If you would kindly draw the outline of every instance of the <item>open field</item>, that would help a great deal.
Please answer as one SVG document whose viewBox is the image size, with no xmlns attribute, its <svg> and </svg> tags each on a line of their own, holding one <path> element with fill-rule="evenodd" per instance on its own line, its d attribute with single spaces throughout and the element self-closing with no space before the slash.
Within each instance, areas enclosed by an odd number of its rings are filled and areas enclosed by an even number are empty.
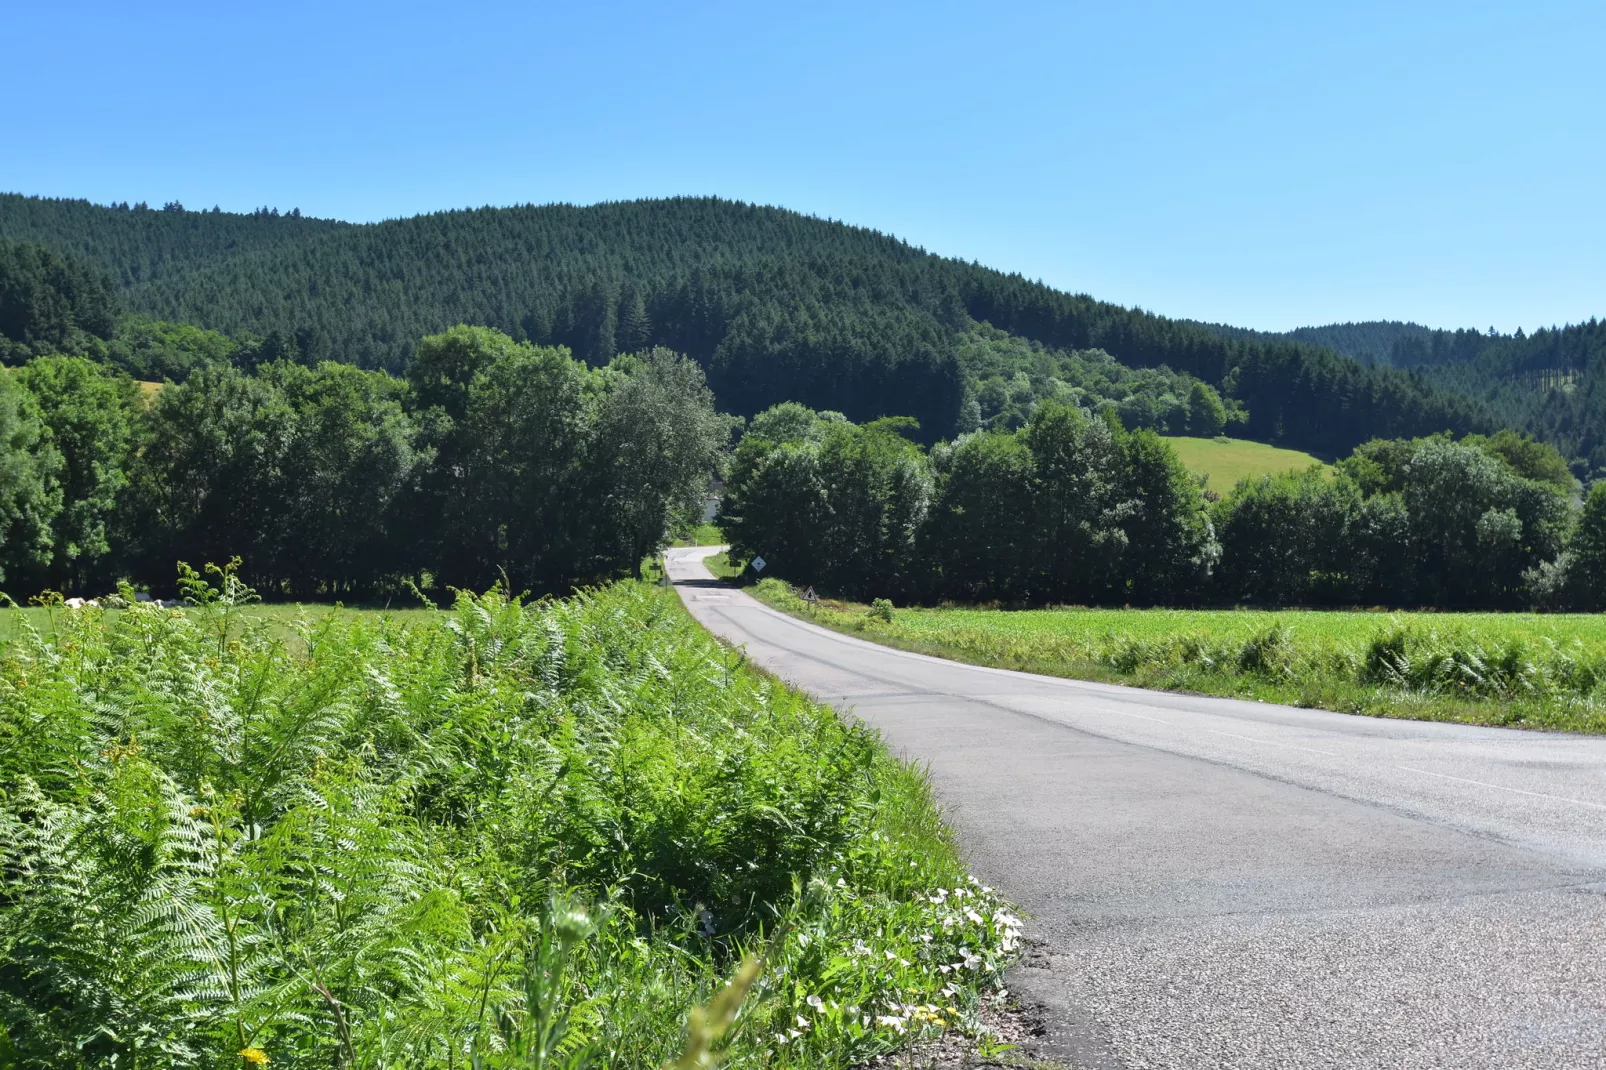
<svg viewBox="0 0 1606 1070">
<path fill-rule="evenodd" d="M 1301 470 L 1323 463 L 1310 454 L 1251 441 L 1221 437 L 1212 439 L 1181 436 L 1166 436 L 1165 440 L 1170 444 L 1189 471 L 1208 476 L 1207 488 L 1224 495 L 1242 479 Z M 1322 465 L 1324 471 L 1331 472 L 1331 466 Z"/>
<path fill-rule="evenodd" d="M 212 1065 L 663 1066 L 682 1053 L 692 1012 L 736 974 L 752 985 L 730 1034 L 691 1035 L 723 1049 L 729 1066 L 846 1067 L 957 1026 L 978 1031 L 984 998 L 1015 954 L 1018 924 L 1000 899 L 970 881 L 919 771 L 892 758 L 879 738 L 746 666 L 691 620 L 670 590 L 624 582 L 571 599 L 524 606 L 496 595 L 462 599 L 455 609 L 388 611 L 212 604 L 186 609 L 14 611 L 0 666 L 0 1066 Z M 753 953 L 765 956 L 756 978 L 738 968 Z"/>
<path fill-rule="evenodd" d="M 447 614 L 416 605 L 399 607 L 351 607 L 329 604 L 253 603 L 235 608 L 235 623 L 232 630 L 237 632 L 251 621 L 266 621 L 279 636 L 293 635 L 301 628 L 333 618 L 348 623 L 363 619 L 376 622 L 383 619 L 402 624 L 437 621 Z M 31 606 L 0 609 L 0 642 L 12 640 L 25 626 L 48 638 L 64 628 L 72 615 L 84 611 L 70 610 L 63 606 L 49 607 Z M 117 619 L 125 610 L 97 610 L 108 620 Z M 174 609 L 159 611 L 191 616 L 198 611 L 193 608 Z"/>
<path fill-rule="evenodd" d="M 732 562 L 728 553 L 723 551 L 705 559 L 705 564 L 711 573 L 718 578 L 733 581 L 739 579 L 745 568 L 745 563 Z"/>
<path fill-rule="evenodd" d="M 716 524 L 710 523 L 698 523 L 686 537 L 676 541 L 674 545 L 682 547 L 691 547 L 722 544 L 725 540 L 722 532 Z"/>
<path fill-rule="evenodd" d="M 767 579 L 752 592 L 772 606 L 893 646 L 977 664 L 1162 689 L 1241 697 L 1369 715 L 1606 733 L 1606 616 L 1473 613 L 1071 609 L 1014 611 L 952 608 L 892 610 L 890 620 L 864 606 L 828 601 L 810 609 L 784 583 Z"/>
</svg>

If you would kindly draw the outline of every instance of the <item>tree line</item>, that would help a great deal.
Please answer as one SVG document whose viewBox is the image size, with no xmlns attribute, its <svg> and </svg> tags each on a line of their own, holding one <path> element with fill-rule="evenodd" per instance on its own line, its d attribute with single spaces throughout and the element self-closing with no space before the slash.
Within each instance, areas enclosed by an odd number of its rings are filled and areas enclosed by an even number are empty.
<svg viewBox="0 0 1606 1070">
<path fill-rule="evenodd" d="M 1482 406 L 1404 370 L 1364 366 L 1323 348 L 1283 339 L 1237 336 L 1105 302 L 925 251 L 873 231 L 775 209 L 708 198 L 454 211 L 361 226 L 283 215 L 136 209 L 0 195 L 0 238 L 40 243 L 112 277 L 129 309 L 159 320 L 203 326 L 229 335 L 291 338 L 306 361 L 338 360 L 399 373 L 411 358 L 414 339 L 456 323 L 482 324 L 537 345 L 564 345 L 586 363 L 604 364 L 618 352 L 665 346 L 698 360 L 724 410 L 747 416 L 786 399 L 841 412 L 860 422 L 895 413 L 915 416 L 927 444 L 965 430 L 999 387 L 969 373 L 961 351 L 981 323 L 1062 354 L 1101 351 L 1129 369 L 1153 369 L 1206 384 L 1246 415 L 1245 435 L 1336 457 L 1371 437 L 1488 431 L 1494 426 Z M 1024 354 L 1018 364 L 998 370 L 1006 393 L 1019 394 L 1016 373 L 1033 377 L 1036 359 Z"/>
<path fill-rule="evenodd" d="M 1440 389 L 1477 400 L 1498 424 L 1524 430 L 1556 446 L 1569 460 L 1576 475 L 1590 480 L 1606 475 L 1606 322 L 1595 319 L 1571 325 L 1502 334 L 1494 330 L 1433 330 L 1413 324 L 1357 324 L 1292 333 L 1317 338 L 1349 353 L 1360 343 L 1368 343 L 1366 355 L 1393 366 L 1417 372 Z"/>
<path fill-rule="evenodd" d="M 1224 337 L 1265 343 L 1291 339 L 1323 346 L 1367 364 L 1391 366 L 1419 376 L 1440 391 L 1472 400 L 1494 425 L 1520 429 L 1558 448 L 1581 480 L 1606 477 L 1606 322 L 1593 319 L 1564 327 L 1541 328 L 1529 334 L 1520 329 L 1510 334 L 1470 329 L 1436 330 L 1412 323 L 1378 321 L 1303 328 L 1277 335 L 1210 324 L 1207 328 Z"/>
<path fill-rule="evenodd" d="M 561 348 L 532 346 L 486 328 L 460 326 L 423 339 L 404 379 L 335 362 L 300 364 L 278 358 L 247 371 L 227 362 L 201 363 L 181 382 L 152 391 L 112 367 L 81 356 L 43 355 L 0 375 L 0 581 L 17 598 L 46 589 L 93 596 L 125 578 L 160 591 L 172 587 L 175 561 L 218 562 L 240 557 L 242 578 L 271 596 L 325 599 L 376 596 L 408 587 L 484 589 L 501 581 L 516 591 L 558 592 L 632 573 L 679 521 L 698 508 L 729 440 L 730 421 L 717 413 L 699 366 L 663 349 L 588 367 Z"/>
<path fill-rule="evenodd" d="M 976 432 L 926 450 L 909 438 L 906 421 L 883 420 L 861 425 L 796 405 L 781 405 L 755 417 L 736 450 L 720 518 L 736 557 L 763 556 L 766 573 L 851 597 L 1009 604 L 1208 604 L 1437 606 L 1447 608 L 1606 608 L 1606 484 L 1596 484 L 1578 508 L 1575 480 L 1555 449 L 1516 433 L 1370 440 L 1326 474 L 1321 469 L 1250 479 L 1214 502 L 1162 438 L 1147 430 L 1128 430 L 1113 413 L 1096 414 L 1053 400 L 1042 402 L 1019 430 Z"/>
<path fill-rule="evenodd" d="M 1394 361 L 1418 366 L 1438 386 L 1478 399 L 1503 424 L 1524 429 L 1556 445 L 1573 463 L 1575 474 L 1590 479 L 1606 478 L 1606 321 L 1592 320 L 1585 323 L 1510 335 L 1479 334 L 1473 331 L 1438 331 L 1423 339 L 1403 340 L 1395 346 Z"/>
</svg>

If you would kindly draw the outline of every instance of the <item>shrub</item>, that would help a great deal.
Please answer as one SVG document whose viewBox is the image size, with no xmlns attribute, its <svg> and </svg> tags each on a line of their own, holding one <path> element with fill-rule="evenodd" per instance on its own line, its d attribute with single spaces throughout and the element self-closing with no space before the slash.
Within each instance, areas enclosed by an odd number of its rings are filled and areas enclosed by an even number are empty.
<svg viewBox="0 0 1606 1070">
<path fill-rule="evenodd" d="M 1254 634 L 1244 642 L 1238 657 L 1238 667 L 1242 672 L 1266 675 L 1284 675 L 1288 673 L 1292 649 L 1291 635 L 1285 627 L 1275 625 Z"/>
</svg>

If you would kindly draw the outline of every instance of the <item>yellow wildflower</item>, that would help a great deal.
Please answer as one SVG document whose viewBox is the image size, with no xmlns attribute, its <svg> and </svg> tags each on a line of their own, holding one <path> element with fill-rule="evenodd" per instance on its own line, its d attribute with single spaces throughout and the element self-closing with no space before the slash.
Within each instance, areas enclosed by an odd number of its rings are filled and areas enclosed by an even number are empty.
<svg viewBox="0 0 1606 1070">
<path fill-rule="evenodd" d="M 264 1050 L 254 1047 L 247 1047 L 239 1052 L 240 1056 L 248 1063 L 254 1066 L 260 1066 L 265 1065 L 270 1061 L 268 1056 Z"/>
</svg>

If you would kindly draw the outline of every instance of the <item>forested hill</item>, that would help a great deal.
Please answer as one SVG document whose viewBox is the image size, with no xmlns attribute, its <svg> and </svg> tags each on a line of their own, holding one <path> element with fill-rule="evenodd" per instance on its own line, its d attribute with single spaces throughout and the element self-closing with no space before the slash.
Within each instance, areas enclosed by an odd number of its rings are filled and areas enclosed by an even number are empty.
<svg viewBox="0 0 1606 1070">
<path fill-rule="evenodd" d="M 1566 457 L 1578 459 L 1579 474 L 1594 479 L 1606 470 L 1606 323 L 1595 319 L 1583 323 L 1509 335 L 1472 329 L 1442 330 L 1407 322 L 1377 321 L 1302 328 L 1278 335 L 1218 325 L 1207 328 L 1226 338 L 1272 344 L 1281 341 L 1302 341 L 1323 346 L 1364 363 L 1385 365 L 1419 374 L 1445 391 L 1479 401 L 1495 422 L 1527 432 L 1555 445 Z"/>
<path fill-rule="evenodd" d="M 1408 367 L 1414 362 L 1395 359 L 1400 346 L 1409 347 L 1440 334 L 1449 334 L 1413 322 L 1395 321 L 1364 321 L 1301 327 L 1285 332 L 1269 332 L 1211 323 L 1200 325 L 1223 337 L 1269 343 L 1292 341 L 1328 348 L 1341 355 L 1350 357 L 1364 364 L 1378 364 Z"/>
<path fill-rule="evenodd" d="M 1596 478 L 1606 473 L 1606 321 L 1592 320 L 1586 323 L 1516 335 L 1481 334 L 1475 331 L 1436 331 L 1421 340 L 1404 342 L 1395 349 L 1394 361 L 1415 368 L 1443 389 L 1479 399 L 1502 423 L 1528 431 L 1555 444 L 1566 456 L 1582 458 L 1585 475 Z"/>
<path fill-rule="evenodd" d="M 32 241 L 79 258 L 101 270 L 125 290 L 140 289 L 176 275 L 189 274 L 252 251 L 298 242 L 351 225 L 302 216 L 298 209 L 285 213 L 265 208 L 249 214 L 186 210 L 176 202 L 156 211 L 145 205 L 99 206 L 83 200 L 51 199 L 0 193 L 0 236 Z"/>
<path fill-rule="evenodd" d="M 723 408 L 748 415 L 778 400 L 797 400 L 863 420 L 886 414 L 915 415 L 930 438 L 976 423 L 976 377 L 966 368 L 964 343 L 981 321 L 1058 355 L 1098 348 L 1128 367 L 1168 369 L 1210 384 L 1248 409 L 1243 435 L 1335 455 L 1368 438 L 1485 429 L 1491 422 L 1478 405 L 1397 369 L 1368 368 L 1320 347 L 1284 340 L 1227 337 L 1209 328 L 1058 291 L 1025 278 L 930 254 L 881 233 L 781 210 L 707 198 L 453 211 L 357 226 L 287 214 L 134 208 L 0 195 L 0 238 L 31 242 L 80 258 L 121 285 L 123 302 L 133 311 L 228 332 L 293 336 L 303 360 L 336 359 L 395 370 L 407 362 L 421 336 L 459 322 L 492 326 L 531 341 L 565 344 L 593 364 L 621 351 L 663 344 L 702 361 Z M 1015 370 L 1020 390 L 1056 390 L 1040 364 Z"/>
</svg>

